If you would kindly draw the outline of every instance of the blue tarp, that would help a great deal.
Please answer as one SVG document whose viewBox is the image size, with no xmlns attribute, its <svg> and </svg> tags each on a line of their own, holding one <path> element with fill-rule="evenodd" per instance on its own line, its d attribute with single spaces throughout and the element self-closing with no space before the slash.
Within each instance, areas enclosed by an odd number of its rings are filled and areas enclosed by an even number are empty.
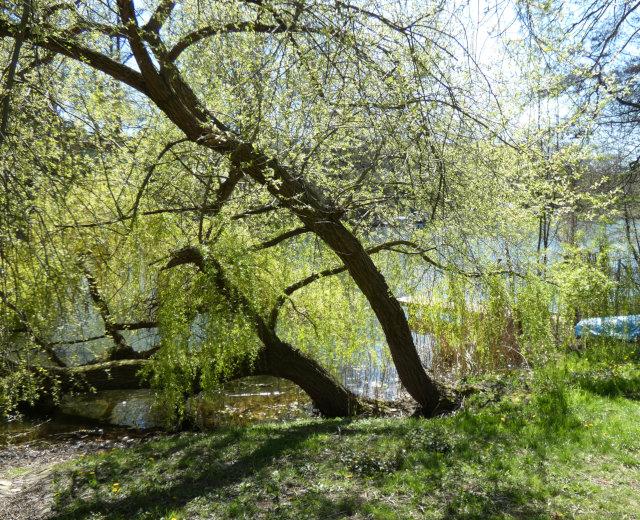
<svg viewBox="0 0 640 520">
<path fill-rule="evenodd" d="M 575 334 L 577 338 L 588 336 L 602 336 L 629 341 L 635 341 L 640 339 L 640 315 L 621 316 L 592 318 L 581 320 L 575 327 Z"/>
</svg>

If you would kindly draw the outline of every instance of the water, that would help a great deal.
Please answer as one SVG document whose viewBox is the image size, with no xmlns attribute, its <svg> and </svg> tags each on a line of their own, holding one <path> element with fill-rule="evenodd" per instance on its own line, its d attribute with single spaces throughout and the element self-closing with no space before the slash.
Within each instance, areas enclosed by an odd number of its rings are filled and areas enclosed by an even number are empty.
<svg viewBox="0 0 640 520">
<path fill-rule="evenodd" d="M 340 380 L 348 389 L 359 395 L 379 400 L 390 401 L 407 397 L 407 394 L 400 381 L 395 366 L 387 353 L 389 349 L 385 343 L 375 344 L 376 353 L 381 362 L 375 363 L 371 360 L 355 365 L 350 365 L 340 368 Z M 433 348 L 433 336 L 413 331 L 412 336 L 419 356 L 424 367 L 429 368 L 431 364 Z"/>
<path fill-rule="evenodd" d="M 220 425 L 244 425 L 260 422 L 276 422 L 289 421 L 312 416 L 314 412 L 311 400 L 308 395 L 296 385 L 288 380 L 267 376 L 255 376 L 227 383 L 212 397 L 197 396 L 187 403 L 187 412 L 198 427 L 204 430 L 210 429 Z"/>
<path fill-rule="evenodd" d="M 9 442 L 13 444 L 33 441 L 37 439 L 61 439 L 66 436 L 80 434 L 108 436 L 131 436 L 131 432 L 167 427 L 171 424 L 169 419 L 170 411 L 158 405 L 152 391 L 147 389 L 135 390 L 111 390 L 77 396 L 66 396 L 62 399 L 57 415 L 52 419 L 37 419 L 25 418 L 0 424 L 0 446 Z M 187 402 L 185 414 L 188 421 L 205 431 L 227 425 L 246 425 L 251 423 L 288 421 L 312 416 L 314 412 L 311 400 L 299 387 L 290 381 L 268 376 L 257 376 L 226 383 L 213 395 L 206 398 L 200 394 Z"/>
<path fill-rule="evenodd" d="M 50 444 L 68 441 L 82 441 L 86 439 L 109 441 L 131 438 L 137 438 L 149 435 L 149 430 L 143 429 L 134 429 L 115 425 L 99 424 L 93 421 L 77 417 L 56 416 L 52 418 L 42 418 L 24 417 L 0 424 L 0 446 L 22 444 Z"/>
<path fill-rule="evenodd" d="M 252 423 L 288 421 L 311 416 L 315 413 L 310 397 L 295 384 L 287 380 L 266 376 L 246 378 L 226 383 L 213 395 L 206 397 L 198 395 L 188 401 L 185 414 L 188 421 L 204 431 L 225 425 L 244 425 Z M 0 444 L 10 438 L 16 440 L 43 437 L 86 429 L 97 424 L 138 429 L 165 428 L 170 425 L 170 411 L 158 406 L 151 389 L 135 390 L 111 390 L 76 396 L 64 396 L 59 407 L 60 416 L 55 421 L 35 422 L 29 420 L 0 424 Z M 388 401 L 406 397 L 385 343 L 381 342 L 375 345 L 375 356 L 383 361 L 375 363 L 368 353 L 359 364 L 343 366 L 340 370 L 339 378 L 346 387 L 359 395 Z M 432 337 L 420 330 L 412 334 L 423 364 L 428 367 L 431 363 Z"/>
</svg>

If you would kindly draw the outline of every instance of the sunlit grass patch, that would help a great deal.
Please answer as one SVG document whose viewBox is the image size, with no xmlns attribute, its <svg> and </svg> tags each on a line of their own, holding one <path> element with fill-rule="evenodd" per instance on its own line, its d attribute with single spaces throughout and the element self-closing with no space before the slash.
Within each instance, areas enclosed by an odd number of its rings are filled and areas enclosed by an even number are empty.
<svg viewBox="0 0 640 520">
<path fill-rule="evenodd" d="M 486 381 L 487 391 L 470 395 L 457 413 L 437 419 L 310 419 L 293 423 L 260 425 L 241 428 L 223 428 L 211 434 L 182 433 L 125 449 L 88 456 L 58 468 L 57 493 L 58 518 L 138 518 L 142 519 L 199 518 L 403 518 L 465 519 L 552 518 L 639 518 L 640 475 L 640 402 L 628 395 L 639 390 L 637 359 L 626 359 L 623 351 L 616 364 L 619 376 L 607 372 L 613 362 L 582 351 L 534 372 Z M 602 391 L 594 374 L 618 378 L 624 391 Z"/>
</svg>

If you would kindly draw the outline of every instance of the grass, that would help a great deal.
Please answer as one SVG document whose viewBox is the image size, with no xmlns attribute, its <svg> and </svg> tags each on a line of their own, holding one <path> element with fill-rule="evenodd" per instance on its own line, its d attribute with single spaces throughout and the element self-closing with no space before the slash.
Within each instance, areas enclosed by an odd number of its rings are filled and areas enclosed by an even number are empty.
<svg viewBox="0 0 640 520">
<path fill-rule="evenodd" d="M 640 365 L 632 345 L 610 352 L 573 354 L 536 372 L 495 376 L 483 383 L 494 390 L 471 395 L 457 414 L 431 420 L 419 419 L 308 420 L 291 423 L 221 429 L 209 434 L 184 433 L 125 449 L 84 457 L 56 468 L 57 519 L 183 519 L 252 518 L 272 519 L 361 518 L 384 519 L 426 518 L 443 519 L 640 519 Z"/>
</svg>

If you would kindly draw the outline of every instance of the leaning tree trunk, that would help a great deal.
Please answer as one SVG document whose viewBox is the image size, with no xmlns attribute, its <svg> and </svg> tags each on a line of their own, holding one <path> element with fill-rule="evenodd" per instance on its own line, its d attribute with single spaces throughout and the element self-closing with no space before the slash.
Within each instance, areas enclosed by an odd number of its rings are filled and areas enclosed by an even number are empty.
<svg viewBox="0 0 640 520">
<path fill-rule="evenodd" d="M 339 383 L 318 363 L 312 358 L 288 344 L 279 340 L 269 342 L 269 346 L 261 350 L 258 358 L 246 375 L 269 375 L 287 379 L 298 385 L 310 396 L 318 410 L 326 417 L 346 417 L 359 414 L 370 408 L 373 403 L 354 394 Z"/>
<path fill-rule="evenodd" d="M 135 70 L 104 55 L 63 34 L 52 36 L 29 30 L 25 35 L 32 43 L 64 56 L 77 60 L 134 88 L 147 97 L 191 140 L 229 158 L 236 168 L 263 186 L 320 238 L 341 258 L 355 282 L 368 300 L 382 326 L 402 383 L 427 414 L 437 409 L 441 393 L 436 385 L 426 373 L 419 359 L 404 312 L 391 292 L 383 276 L 372 261 L 357 238 L 340 221 L 343 209 L 326 200 L 315 186 L 277 161 L 256 150 L 251 143 L 245 143 L 228 127 L 205 109 L 189 86 L 183 80 L 172 56 L 168 54 L 160 35 L 160 29 L 175 3 L 171 2 L 163 4 L 168 7 L 167 13 L 154 13 L 153 23 L 139 27 L 132 0 L 117 0 L 118 10 L 127 39 L 138 68 Z M 0 36 L 16 37 L 18 26 L 0 19 Z"/>
<path fill-rule="evenodd" d="M 174 254 L 163 270 L 186 264 L 191 264 L 212 277 L 218 291 L 237 312 L 241 312 L 251 319 L 257 335 L 264 347 L 260 349 L 258 357 L 250 364 L 242 363 L 236 369 L 235 378 L 250 375 L 268 375 L 286 378 L 297 384 L 311 397 L 322 414 L 328 416 L 352 416 L 363 411 L 368 400 L 358 397 L 342 385 L 314 359 L 281 340 L 275 330 L 275 326 L 267 322 L 250 301 L 228 278 L 221 263 L 213 257 L 205 259 L 200 250 L 194 247 L 186 247 Z"/>
<path fill-rule="evenodd" d="M 377 268 L 356 237 L 339 222 L 320 222 L 316 226 L 316 233 L 339 255 L 355 282 L 368 300 L 382 327 L 396 368 L 401 382 L 426 413 L 433 413 L 437 408 L 440 398 L 440 390 L 426 373 L 416 349 L 406 316 L 398 301 L 392 294 L 384 277 Z"/>
<path fill-rule="evenodd" d="M 227 374 L 227 381 L 255 375 L 268 375 L 287 379 L 298 385 L 308 394 L 321 414 L 327 417 L 348 417 L 378 408 L 384 408 L 384 404 L 359 397 L 344 387 L 315 360 L 287 343 L 273 337 L 268 342 L 268 347 L 261 348 L 252 363 L 240 362 L 231 374 Z M 149 379 L 141 376 L 141 371 L 148 368 L 153 361 L 145 359 L 118 360 L 77 367 L 39 367 L 35 373 L 42 388 L 42 397 L 37 404 L 39 409 L 56 407 L 56 394 L 62 392 L 87 392 L 107 390 L 128 390 L 149 388 Z M 202 390 L 197 381 L 192 390 L 196 392 Z"/>
<path fill-rule="evenodd" d="M 340 221 L 341 209 L 333 207 L 323 200 L 316 187 L 306 182 L 273 159 L 269 159 L 263 154 L 255 150 L 252 145 L 236 140 L 227 133 L 223 136 L 219 133 L 203 135 L 201 128 L 206 123 L 192 120 L 199 107 L 193 105 L 187 113 L 176 114 L 177 107 L 172 101 L 169 107 L 159 99 L 154 99 L 158 105 L 192 140 L 217 152 L 227 155 L 238 169 L 265 187 L 278 198 L 281 204 L 289 209 L 330 248 L 339 256 L 357 285 L 364 294 L 375 313 L 382 327 L 395 365 L 402 383 L 413 398 L 419 403 L 426 414 L 432 414 L 437 408 L 442 393 L 425 371 L 416 349 L 406 316 L 382 274 L 375 265 L 359 240 Z M 274 173 L 276 182 L 268 178 L 267 171 Z"/>
</svg>

